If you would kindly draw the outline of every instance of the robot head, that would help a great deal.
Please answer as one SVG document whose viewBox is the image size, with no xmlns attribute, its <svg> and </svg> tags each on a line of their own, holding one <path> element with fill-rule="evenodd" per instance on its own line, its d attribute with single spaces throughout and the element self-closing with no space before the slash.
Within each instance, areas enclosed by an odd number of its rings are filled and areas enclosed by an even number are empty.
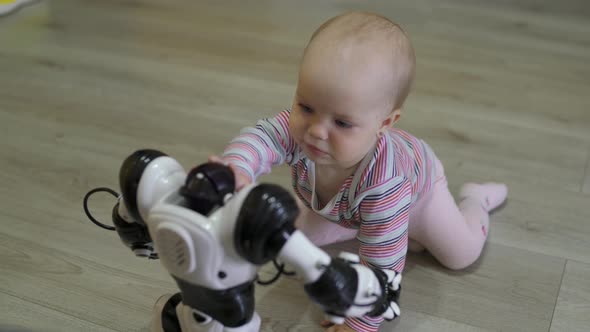
<svg viewBox="0 0 590 332">
<path fill-rule="evenodd" d="M 204 163 L 192 169 L 187 176 L 185 185 L 180 188 L 180 193 L 186 200 L 189 208 L 203 215 L 208 215 L 215 207 L 223 205 L 227 194 L 233 194 L 235 190 L 235 178 L 232 170 L 227 166 L 217 163 Z"/>
</svg>

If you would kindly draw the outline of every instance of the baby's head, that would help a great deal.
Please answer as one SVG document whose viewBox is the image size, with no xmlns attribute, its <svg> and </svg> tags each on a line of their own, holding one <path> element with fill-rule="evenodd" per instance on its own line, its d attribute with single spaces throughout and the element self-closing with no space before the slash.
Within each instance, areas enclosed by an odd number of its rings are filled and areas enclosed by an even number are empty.
<svg viewBox="0 0 590 332">
<path fill-rule="evenodd" d="M 326 75 L 323 80 L 332 80 L 336 83 L 342 80 L 357 81 L 357 86 L 350 86 L 356 90 L 363 92 L 371 91 L 375 100 L 386 104 L 385 111 L 401 110 L 403 104 L 410 91 L 415 71 L 415 57 L 413 47 L 401 27 L 384 17 L 376 14 L 360 12 L 351 12 L 332 18 L 319 27 L 312 36 L 305 50 L 300 72 L 300 83 L 305 83 L 301 78 L 312 79 L 321 74 Z"/>
<path fill-rule="evenodd" d="M 302 145 L 307 154 L 317 162 L 328 163 L 328 159 L 332 159 L 331 163 L 345 167 L 355 166 L 373 146 L 379 133 L 394 123 L 399 118 L 403 104 L 410 90 L 415 72 L 415 56 L 410 41 L 400 27 L 386 18 L 375 14 L 358 12 L 351 12 L 332 18 L 318 28 L 312 36 L 305 50 L 299 73 L 298 84 L 291 115 L 291 129 L 297 142 Z"/>
</svg>

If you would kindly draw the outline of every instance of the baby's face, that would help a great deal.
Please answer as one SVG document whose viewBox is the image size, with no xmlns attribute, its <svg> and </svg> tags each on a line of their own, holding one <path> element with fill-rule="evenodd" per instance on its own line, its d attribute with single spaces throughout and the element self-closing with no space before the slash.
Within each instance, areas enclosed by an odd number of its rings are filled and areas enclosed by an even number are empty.
<svg viewBox="0 0 590 332">
<path fill-rule="evenodd" d="M 392 105 L 387 91 L 385 91 L 386 67 L 381 65 L 379 60 L 369 54 L 365 57 L 361 56 L 356 52 L 345 53 L 330 57 L 323 49 L 313 49 L 306 52 L 299 74 L 298 84 L 290 118 L 290 129 L 295 140 L 301 147 L 306 155 L 319 165 L 331 166 L 335 168 L 348 169 L 356 166 L 372 149 L 377 139 L 379 131 L 387 124 Z"/>
</svg>

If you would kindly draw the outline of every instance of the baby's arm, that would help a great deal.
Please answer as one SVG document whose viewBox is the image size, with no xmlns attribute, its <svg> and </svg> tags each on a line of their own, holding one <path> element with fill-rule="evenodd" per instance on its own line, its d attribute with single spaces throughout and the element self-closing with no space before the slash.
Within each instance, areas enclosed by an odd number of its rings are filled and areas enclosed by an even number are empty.
<svg viewBox="0 0 590 332">
<path fill-rule="evenodd" d="M 361 194 L 363 197 L 359 207 L 359 213 L 361 220 L 360 230 L 356 238 L 360 241 L 359 255 L 363 264 L 385 269 L 391 269 L 397 272 L 403 271 L 407 249 L 408 233 L 409 210 L 411 203 L 411 184 L 405 177 L 397 176 L 384 183 L 370 188 Z M 376 318 L 365 316 L 361 318 L 348 318 L 345 324 L 357 331 L 377 331 L 383 320 L 381 317 Z"/>
<path fill-rule="evenodd" d="M 235 137 L 225 149 L 221 158 L 225 162 L 231 164 L 237 176 L 253 181 L 259 176 L 270 172 L 272 166 L 280 165 L 285 162 L 292 163 L 296 145 L 289 131 L 289 121 L 290 111 L 286 110 L 278 114 L 276 117 L 260 120 L 255 127 L 249 127 L 242 129 L 239 136 Z"/>
</svg>

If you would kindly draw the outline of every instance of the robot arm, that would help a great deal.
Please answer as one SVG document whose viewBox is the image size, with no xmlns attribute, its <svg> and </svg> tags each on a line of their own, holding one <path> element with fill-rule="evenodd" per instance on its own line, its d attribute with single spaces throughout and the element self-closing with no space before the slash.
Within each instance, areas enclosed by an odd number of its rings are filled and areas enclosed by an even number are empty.
<svg viewBox="0 0 590 332">
<path fill-rule="evenodd" d="M 237 252 L 250 262 L 260 265 L 274 258 L 278 258 L 294 267 L 298 274 L 303 277 L 306 293 L 323 308 L 329 320 L 339 324 L 343 323 L 345 317 L 359 317 L 367 314 L 375 317 L 382 316 L 388 320 L 392 320 L 401 314 L 397 303 L 401 290 L 401 274 L 394 271 L 367 267 L 360 264 L 359 256 L 349 253 L 341 253 L 339 257 L 334 259 L 307 239 L 304 234 L 294 228 L 294 222 L 298 214 L 298 209 L 296 203 L 290 194 L 281 187 L 270 184 L 259 184 L 251 189 L 242 203 L 242 207 L 237 217 L 234 242 Z"/>
<path fill-rule="evenodd" d="M 133 251 L 136 256 L 154 259 L 158 258 L 158 255 L 155 251 L 152 239 L 145 224 L 139 223 L 130 217 L 126 207 L 125 201 L 120 196 L 118 203 L 114 206 L 112 214 L 112 220 L 116 230 L 122 242 Z"/>
<path fill-rule="evenodd" d="M 136 151 L 125 159 L 120 169 L 119 176 L 119 182 L 122 193 L 112 211 L 112 220 L 116 230 L 122 241 L 129 248 L 138 256 L 154 258 L 158 257 L 154 247 L 147 223 L 149 212 L 154 205 L 165 196 L 180 189 L 180 194 L 190 197 L 193 206 L 188 207 L 206 216 L 214 208 L 221 205 L 227 194 L 233 193 L 234 187 L 233 173 L 221 165 L 211 164 L 204 164 L 195 168 L 187 175 L 181 165 L 174 159 L 159 151 L 146 149 Z"/>
<path fill-rule="evenodd" d="M 345 317 L 356 317 L 367 315 L 375 317 L 382 316 L 388 320 L 392 320 L 400 315 L 400 309 L 398 303 L 400 293 L 401 274 L 391 270 L 382 270 L 361 265 L 359 257 L 353 253 L 341 252 L 338 258 L 332 258 L 314 245 L 299 231 L 295 231 L 292 235 L 279 254 L 280 258 L 294 267 L 299 275 L 303 277 L 305 284 L 305 290 L 311 299 L 320 305 L 326 313 L 326 318 L 337 324 L 342 324 Z"/>
<path fill-rule="evenodd" d="M 170 174 L 183 172 L 180 165 L 160 151 L 154 150 L 138 150 L 126 158 L 120 169 L 119 176 L 119 182 L 122 193 L 112 211 L 112 220 L 116 230 L 122 242 L 134 252 L 136 256 L 154 258 L 158 257 L 154 247 L 153 242 L 143 216 L 153 203 L 163 195 L 168 188 L 154 185 L 159 181 L 169 181 Z M 151 176 L 143 176 L 147 173 Z"/>
</svg>

